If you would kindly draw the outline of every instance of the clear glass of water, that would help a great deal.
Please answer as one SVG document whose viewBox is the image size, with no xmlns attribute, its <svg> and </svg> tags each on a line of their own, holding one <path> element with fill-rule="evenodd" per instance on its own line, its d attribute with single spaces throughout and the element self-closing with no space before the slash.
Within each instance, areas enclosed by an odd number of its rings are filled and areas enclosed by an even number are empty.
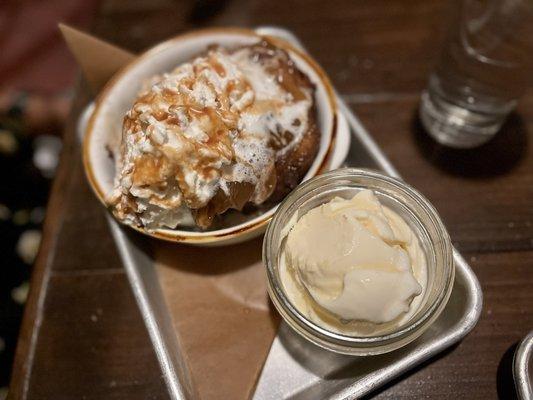
<svg viewBox="0 0 533 400">
<path fill-rule="evenodd" d="M 460 5 L 459 16 L 451 28 L 437 67 L 430 76 L 428 86 L 422 95 L 419 113 L 423 125 L 430 135 L 441 144 L 459 148 L 470 148 L 478 146 L 490 140 L 501 127 L 509 113 L 515 108 L 517 101 L 529 84 L 533 75 L 533 0 L 461 0 Z"/>
</svg>

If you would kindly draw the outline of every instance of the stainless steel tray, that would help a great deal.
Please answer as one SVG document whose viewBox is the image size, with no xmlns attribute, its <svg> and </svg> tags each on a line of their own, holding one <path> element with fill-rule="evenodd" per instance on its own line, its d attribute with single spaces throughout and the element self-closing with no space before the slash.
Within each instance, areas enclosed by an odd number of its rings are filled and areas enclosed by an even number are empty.
<svg viewBox="0 0 533 400">
<path fill-rule="evenodd" d="M 359 397 L 370 392 L 459 341 L 472 330 L 479 318 L 482 305 L 482 293 L 478 280 L 462 256 L 455 251 L 456 274 L 454 286 L 449 302 L 441 315 L 426 333 L 405 348 L 383 355 L 363 358 L 344 356 L 328 352 L 309 343 L 292 332 L 283 322 L 271 348 L 257 385 L 253 399 L 343 399 Z M 179 345 L 169 317 L 152 261 L 142 239 L 119 226 L 112 218 L 108 217 L 111 229 L 161 366 L 170 396 L 174 399 L 182 399 L 194 397 L 187 368 L 182 360 Z M 380 150 L 364 127 L 339 97 L 340 107 L 349 123 L 352 135 L 350 149 L 345 162 L 347 166 L 374 168 L 399 178 L 398 173 Z M 280 28 L 264 27 L 257 29 L 260 33 L 279 36 L 301 47 L 299 41 L 288 31 Z M 83 135 L 85 123 L 92 109 L 88 108 L 80 120 L 79 133 Z"/>
<path fill-rule="evenodd" d="M 533 373 L 533 331 L 531 331 L 520 343 L 515 353 L 514 357 L 513 374 L 517 393 L 519 398 L 523 400 L 533 400 L 533 379 L 532 381 Z"/>
</svg>

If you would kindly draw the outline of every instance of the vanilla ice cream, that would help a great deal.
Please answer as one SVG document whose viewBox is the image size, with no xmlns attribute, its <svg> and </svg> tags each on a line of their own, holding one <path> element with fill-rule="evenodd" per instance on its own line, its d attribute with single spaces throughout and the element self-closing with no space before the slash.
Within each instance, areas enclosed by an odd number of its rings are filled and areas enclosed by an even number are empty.
<svg viewBox="0 0 533 400">
<path fill-rule="evenodd" d="M 288 297 L 300 312 L 317 323 L 340 332 L 355 331 L 364 326 L 367 333 L 372 331 L 371 326 L 377 324 L 397 323 L 417 307 L 412 300 L 421 294 L 426 283 L 426 261 L 416 236 L 403 219 L 393 211 L 381 205 L 372 191 L 363 189 L 351 199 L 335 198 L 329 202 L 309 211 L 289 228 L 281 265 L 281 278 Z"/>
</svg>

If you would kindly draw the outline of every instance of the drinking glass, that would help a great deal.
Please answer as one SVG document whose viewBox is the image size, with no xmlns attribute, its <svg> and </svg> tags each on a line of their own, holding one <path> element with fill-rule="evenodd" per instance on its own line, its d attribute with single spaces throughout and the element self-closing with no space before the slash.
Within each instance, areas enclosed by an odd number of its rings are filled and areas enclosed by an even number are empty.
<svg viewBox="0 0 533 400">
<path fill-rule="evenodd" d="M 419 112 L 422 123 L 430 135 L 441 144 L 459 148 L 469 148 L 478 146 L 490 140 L 501 127 L 509 113 L 515 108 L 518 98 L 523 94 L 533 73 L 532 65 L 533 39 L 533 0 L 461 0 L 458 16 L 451 28 L 436 69 L 430 76 L 427 89 L 423 92 Z"/>
</svg>

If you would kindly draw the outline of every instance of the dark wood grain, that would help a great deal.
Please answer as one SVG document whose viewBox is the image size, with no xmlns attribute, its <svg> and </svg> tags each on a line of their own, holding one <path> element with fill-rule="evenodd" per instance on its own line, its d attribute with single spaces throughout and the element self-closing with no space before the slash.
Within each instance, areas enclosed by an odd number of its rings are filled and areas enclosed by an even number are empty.
<svg viewBox="0 0 533 400">
<path fill-rule="evenodd" d="M 358 115 L 405 179 L 424 193 L 437 207 L 448 227 L 454 243 L 465 255 L 479 277 L 485 296 L 484 310 L 478 326 L 462 343 L 375 393 L 378 398 L 508 398 L 512 396 L 511 358 L 514 346 L 533 326 L 533 158 L 531 147 L 533 124 L 533 92 L 528 92 L 502 132 L 491 144 L 475 151 L 450 151 L 438 146 L 426 137 L 416 118 L 418 100 L 434 61 L 451 4 L 443 0 L 309 1 L 238 1 L 210 0 L 177 2 L 168 0 L 146 1 L 107 0 L 103 2 L 94 30 L 97 34 L 130 50 L 138 51 L 169 36 L 189 29 L 214 25 L 280 25 L 294 31 L 329 74 L 339 92 Z M 43 246 L 36 265 L 13 372 L 10 397 L 14 399 L 108 399 L 166 398 L 165 387 L 146 331 L 105 223 L 103 211 L 85 183 L 73 126 L 89 92 L 81 86 L 65 134 L 66 145 L 48 210 Z"/>
<path fill-rule="evenodd" d="M 91 273 L 84 269 L 53 274 L 48 284 L 46 304 L 46 317 L 39 328 L 39 336 L 35 345 L 37 350 L 32 361 L 31 384 L 28 388 L 27 398 L 58 399 L 106 398 L 119 399 L 167 399 L 162 389 L 165 385 L 153 349 L 148 346 L 144 323 L 136 307 L 128 281 L 121 269 L 111 270 L 94 269 Z"/>
</svg>

